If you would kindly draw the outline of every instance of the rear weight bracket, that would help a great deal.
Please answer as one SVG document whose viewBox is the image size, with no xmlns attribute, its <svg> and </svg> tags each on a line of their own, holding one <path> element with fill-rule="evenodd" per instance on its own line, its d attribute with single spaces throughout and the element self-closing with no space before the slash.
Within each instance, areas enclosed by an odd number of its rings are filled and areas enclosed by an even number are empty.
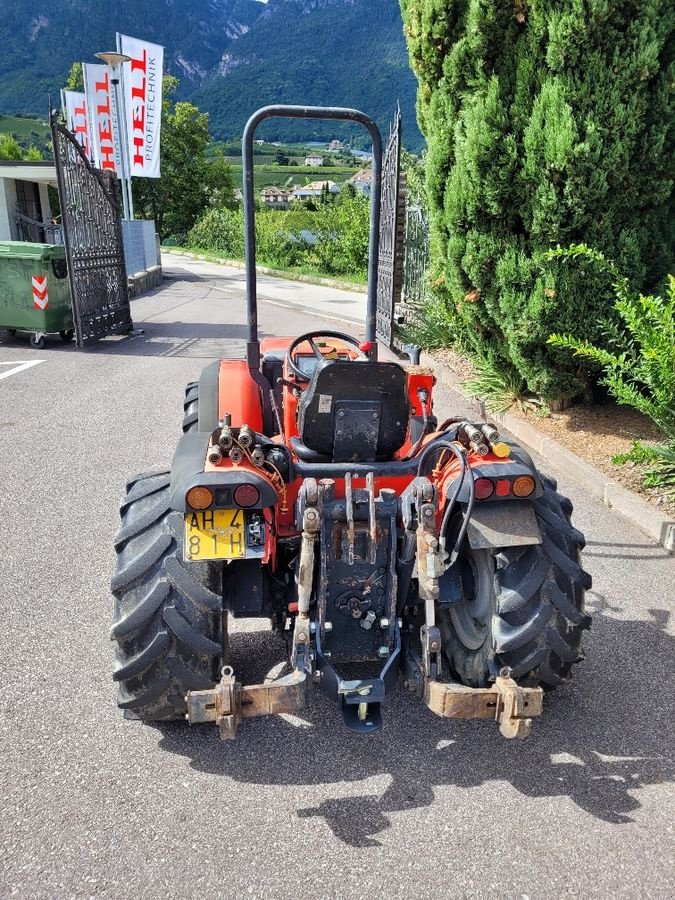
<svg viewBox="0 0 675 900">
<path fill-rule="evenodd" d="M 187 709 L 186 719 L 191 724 L 213 722 L 218 725 L 222 741 L 236 738 L 239 723 L 243 718 L 298 712 L 304 708 L 306 696 L 306 676 L 304 672 L 296 671 L 273 682 L 254 685 L 242 685 L 236 681 L 232 668 L 226 665 L 222 671 L 221 681 L 213 689 L 188 692 L 186 697 Z"/>
<path fill-rule="evenodd" d="M 443 718 L 470 719 L 494 719 L 499 725 L 501 734 L 507 739 L 524 738 L 530 734 L 532 718 L 541 715 L 543 710 L 543 690 L 539 687 L 532 688 L 519 686 L 511 677 L 511 669 L 503 668 L 492 686 L 485 688 L 474 688 L 455 682 L 440 682 L 424 675 L 422 661 L 414 649 L 407 643 L 403 661 L 407 687 L 422 698 L 432 712 Z"/>
</svg>

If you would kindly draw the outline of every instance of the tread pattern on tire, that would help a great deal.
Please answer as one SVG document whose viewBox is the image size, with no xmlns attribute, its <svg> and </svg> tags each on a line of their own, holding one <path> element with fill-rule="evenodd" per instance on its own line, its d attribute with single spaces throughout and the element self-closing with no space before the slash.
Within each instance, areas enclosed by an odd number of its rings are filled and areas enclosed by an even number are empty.
<svg viewBox="0 0 675 900">
<path fill-rule="evenodd" d="M 116 662 L 113 678 L 118 684 L 118 705 L 146 720 L 164 720 L 183 718 L 186 709 L 185 696 L 188 690 L 203 689 L 216 683 L 225 659 L 227 642 L 222 605 L 222 584 L 215 583 L 221 570 L 206 563 L 191 563 L 187 567 L 183 561 L 183 517 L 169 508 L 169 473 L 153 472 L 130 479 L 120 510 L 122 524 L 115 541 L 117 558 L 111 584 L 114 596 L 114 618 L 110 637 L 116 644 Z"/>
<path fill-rule="evenodd" d="M 198 382 L 189 382 L 185 389 L 184 410 L 184 416 L 182 424 L 182 429 L 184 433 L 198 430 L 198 417 L 199 387 Z"/>
<path fill-rule="evenodd" d="M 463 646 L 454 632 L 450 618 L 443 615 L 442 624 L 444 647 L 455 671 L 463 682 L 480 688 L 492 681 L 502 667 L 510 667 L 514 678 L 533 684 L 539 683 L 545 688 L 553 688 L 568 679 L 573 665 L 582 660 L 581 635 L 591 625 L 591 618 L 584 610 L 584 594 L 591 586 L 591 576 L 580 567 L 580 552 L 585 543 L 583 535 L 571 525 L 572 503 L 558 494 L 556 480 L 543 476 L 544 495 L 532 503 L 542 534 L 542 544 L 522 547 L 506 547 L 494 554 L 494 610 L 486 643 L 479 651 L 471 651 Z"/>
</svg>

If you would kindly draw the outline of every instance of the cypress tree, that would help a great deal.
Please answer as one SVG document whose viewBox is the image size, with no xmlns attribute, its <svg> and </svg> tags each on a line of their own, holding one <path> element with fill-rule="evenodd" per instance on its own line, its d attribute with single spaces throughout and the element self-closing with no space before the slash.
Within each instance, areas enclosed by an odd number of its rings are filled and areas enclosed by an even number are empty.
<svg viewBox="0 0 675 900">
<path fill-rule="evenodd" d="M 607 279 L 590 267 L 577 267 L 544 257 L 551 247 L 585 243 L 611 257 L 637 290 L 652 291 L 670 270 L 675 232 L 672 204 L 673 107 L 671 97 L 675 74 L 672 43 L 674 12 L 669 0 L 400 0 L 412 66 L 418 78 L 418 120 L 428 143 L 427 178 L 436 284 L 440 284 L 452 324 L 464 346 L 479 357 L 517 371 L 529 389 L 555 401 L 570 399 L 581 387 L 574 364 L 545 342 L 552 332 L 571 333 L 602 344 L 601 319 L 611 317 L 613 298 Z"/>
</svg>

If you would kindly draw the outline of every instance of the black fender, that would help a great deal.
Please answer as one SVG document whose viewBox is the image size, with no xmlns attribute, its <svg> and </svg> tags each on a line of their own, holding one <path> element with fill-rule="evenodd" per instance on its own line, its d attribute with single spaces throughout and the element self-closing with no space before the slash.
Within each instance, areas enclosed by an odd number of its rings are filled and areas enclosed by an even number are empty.
<svg viewBox="0 0 675 900">
<path fill-rule="evenodd" d="M 210 487 L 214 492 L 215 501 L 208 509 L 232 507 L 231 493 L 226 490 L 233 489 L 242 484 L 254 484 L 260 492 L 259 502 L 250 509 L 259 509 L 276 506 L 279 497 L 268 481 L 249 469 L 224 467 L 214 471 L 204 472 L 205 464 L 211 433 L 198 431 L 185 433 L 179 441 L 172 462 L 169 501 L 171 508 L 182 513 L 187 512 L 185 498 L 187 491 L 196 486 Z M 219 488 L 224 492 L 220 498 L 216 494 Z"/>
<path fill-rule="evenodd" d="M 211 434 L 218 424 L 219 384 L 220 359 L 203 368 L 199 381 L 198 432 L 207 432 Z"/>
</svg>

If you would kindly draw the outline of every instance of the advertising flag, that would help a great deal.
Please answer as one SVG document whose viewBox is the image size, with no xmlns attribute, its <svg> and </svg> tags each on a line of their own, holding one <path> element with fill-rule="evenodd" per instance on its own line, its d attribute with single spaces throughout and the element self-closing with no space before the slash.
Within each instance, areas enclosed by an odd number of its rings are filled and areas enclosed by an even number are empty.
<svg viewBox="0 0 675 900">
<path fill-rule="evenodd" d="M 117 126 L 115 106 L 111 93 L 113 89 L 110 71 L 106 65 L 90 64 L 83 64 L 86 103 L 88 108 L 91 126 L 92 163 L 99 168 L 113 173 L 120 177 L 121 169 L 119 132 Z"/>
<path fill-rule="evenodd" d="M 131 58 L 131 63 L 124 63 L 124 88 L 128 145 L 129 175 L 138 177 L 160 178 L 160 136 L 162 95 L 163 47 L 124 35 L 118 35 L 120 51 Z"/>
<path fill-rule="evenodd" d="M 63 94 L 65 105 L 65 109 L 66 123 L 69 130 L 73 133 L 80 144 L 86 157 L 91 161 L 91 150 L 90 133 L 85 94 L 79 92 L 64 90 Z"/>
</svg>

